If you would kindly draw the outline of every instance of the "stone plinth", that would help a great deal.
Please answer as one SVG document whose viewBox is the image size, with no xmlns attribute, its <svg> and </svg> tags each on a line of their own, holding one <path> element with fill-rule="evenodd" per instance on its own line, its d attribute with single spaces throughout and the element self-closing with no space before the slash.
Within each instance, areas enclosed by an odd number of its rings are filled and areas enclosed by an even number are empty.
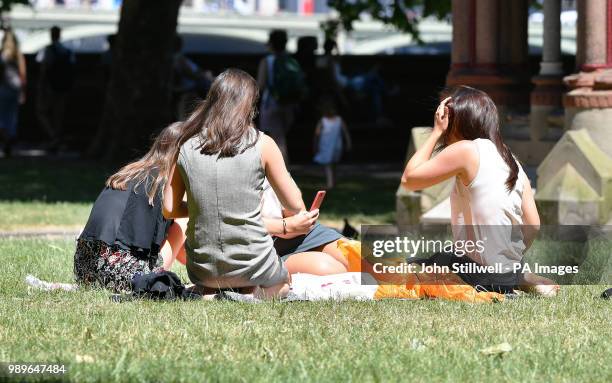
<svg viewBox="0 0 612 383">
<path fill-rule="evenodd" d="M 612 91 L 609 82 L 611 70 L 569 75 L 565 80 L 566 85 L 576 88 L 564 95 L 566 133 L 544 160 L 538 169 L 538 177 L 536 198 L 544 222 L 550 224 L 604 224 L 612 218 Z"/>
<path fill-rule="evenodd" d="M 442 202 L 449 197 L 454 181 L 450 179 L 441 183 L 417 192 L 406 190 L 400 185 L 396 193 L 396 221 L 400 229 L 404 228 L 410 225 L 416 225 L 420 223 L 423 214 Z M 426 127 L 414 127 L 411 132 L 411 141 L 407 152 L 406 163 L 417 150 L 421 147 L 431 133 L 432 128 Z"/>
</svg>

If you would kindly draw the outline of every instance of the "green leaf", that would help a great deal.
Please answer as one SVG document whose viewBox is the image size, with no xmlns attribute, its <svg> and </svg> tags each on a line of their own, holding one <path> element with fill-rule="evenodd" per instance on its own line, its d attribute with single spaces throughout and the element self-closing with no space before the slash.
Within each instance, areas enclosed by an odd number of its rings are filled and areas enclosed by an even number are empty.
<svg viewBox="0 0 612 383">
<path fill-rule="evenodd" d="M 349 32 L 353 30 L 353 23 L 359 20 L 363 14 L 367 14 L 373 19 L 394 27 L 398 30 L 404 32 L 409 33 L 417 42 L 422 43 L 419 35 L 418 24 L 424 17 L 433 16 L 441 19 L 447 17 L 451 10 L 451 0 L 328 0 L 328 6 L 338 12 L 338 18 L 322 23 L 322 29 L 327 37 L 334 37 L 339 31 L 340 25 L 345 31 Z"/>
</svg>

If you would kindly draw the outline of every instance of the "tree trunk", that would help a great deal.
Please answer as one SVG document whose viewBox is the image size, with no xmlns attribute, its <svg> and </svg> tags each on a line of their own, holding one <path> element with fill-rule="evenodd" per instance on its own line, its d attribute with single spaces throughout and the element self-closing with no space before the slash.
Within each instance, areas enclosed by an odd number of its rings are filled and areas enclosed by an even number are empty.
<svg viewBox="0 0 612 383">
<path fill-rule="evenodd" d="M 117 36 L 113 53 L 110 79 L 107 90 L 105 105 L 99 132 L 90 149 L 90 153 L 101 153 L 107 160 L 123 160 L 132 158 L 150 144 L 151 136 L 171 121 L 171 110 L 172 54 L 179 10 L 182 0 L 123 0 Z"/>
</svg>

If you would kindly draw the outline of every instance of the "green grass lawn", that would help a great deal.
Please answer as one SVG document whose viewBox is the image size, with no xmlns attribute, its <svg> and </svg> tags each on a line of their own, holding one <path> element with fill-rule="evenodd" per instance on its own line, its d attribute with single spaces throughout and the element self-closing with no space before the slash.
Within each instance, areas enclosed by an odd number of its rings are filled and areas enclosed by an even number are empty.
<svg viewBox="0 0 612 383">
<path fill-rule="evenodd" d="M 108 291 L 92 289 L 74 293 L 58 292 L 48 293 L 29 290 L 23 280 L 28 273 L 50 281 L 72 282 L 73 240 L 13 239 L 0 239 L 0 252 L 3 262 L 0 283 L 0 362 L 66 363 L 68 370 L 65 380 L 105 382 L 110 381 L 175 382 L 212 381 L 372 381 L 376 382 L 397 381 L 543 381 L 611 381 L 612 375 L 611 303 L 598 298 L 604 286 L 566 286 L 555 299 L 523 298 L 496 304 L 474 304 L 426 300 L 416 301 L 267 303 L 256 305 L 222 302 L 110 302 Z M 0 231 L 56 229 L 79 229 L 86 221 L 92 203 L 113 167 L 87 162 L 20 159 L 0 162 Z M 344 216 L 354 224 L 392 222 L 397 180 L 351 177 L 342 179 L 339 186 L 328 194 L 322 210 L 322 221 L 339 227 Z M 308 205 L 323 179 L 295 175 Z M 480 349 L 508 342 L 513 351 L 497 356 L 482 355 Z M 183 266 L 174 267 L 187 283 Z"/>
<path fill-rule="evenodd" d="M 107 177 L 114 171 L 116 167 L 86 161 L 37 159 L 0 160 L 0 231 L 64 229 L 75 230 L 82 228 L 86 222 L 93 202 L 102 188 Z M 337 188 L 329 191 L 322 209 L 321 222 L 337 227 L 341 227 L 343 218 L 348 218 L 355 225 L 393 222 L 395 205 L 394 196 L 399 180 L 353 177 L 341 179 Z M 318 189 L 323 188 L 323 178 L 294 174 L 295 178 L 302 190 L 305 202 L 309 206 Z"/>
<path fill-rule="evenodd" d="M 496 304 L 474 304 L 425 300 L 418 301 L 265 303 L 257 305 L 222 302 L 160 302 L 144 301 L 112 303 L 106 290 L 87 290 L 74 293 L 29 291 L 23 282 L 25 275 L 32 273 L 46 280 L 71 281 L 74 244 L 71 240 L 2 239 L 0 249 L 4 261 L 0 289 L 0 362 L 18 361 L 65 363 L 69 371 L 64 379 L 74 381 L 177 381 L 280 381 L 402 381 L 413 382 L 430 381 L 577 382 L 608 382 L 612 376 L 610 322 L 612 311 L 610 302 L 597 298 L 603 288 L 599 286 L 565 286 L 555 299 L 523 298 Z M 507 341 L 513 350 L 501 356 L 484 356 L 479 350 Z M 184 277 L 183 269 L 176 269 Z"/>
</svg>

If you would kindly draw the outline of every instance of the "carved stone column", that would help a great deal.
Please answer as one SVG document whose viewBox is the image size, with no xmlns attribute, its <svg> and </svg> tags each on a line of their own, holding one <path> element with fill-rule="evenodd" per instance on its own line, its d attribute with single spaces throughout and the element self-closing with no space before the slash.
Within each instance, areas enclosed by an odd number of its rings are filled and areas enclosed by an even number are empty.
<svg viewBox="0 0 612 383">
<path fill-rule="evenodd" d="M 562 79 L 563 71 L 561 59 L 561 26 L 560 22 L 561 0 L 544 0 L 543 46 L 542 51 L 542 60 L 539 74 L 532 79 L 535 86 L 531 94 L 530 101 L 531 108 L 530 117 L 530 136 L 533 141 L 538 141 L 544 138 L 548 132 L 548 117 L 556 110 L 562 108 L 562 96 L 565 90 Z"/>
<path fill-rule="evenodd" d="M 526 108 L 529 104 L 528 77 L 524 77 L 527 60 L 527 0 L 502 1 L 498 0 L 453 0 L 453 46 L 452 63 L 447 79 L 447 86 L 468 85 L 478 88 L 488 93 L 499 106 L 513 109 L 522 107 Z"/>
<path fill-rule="evenodd" d="M 539 167 L 536 199 L 545 222 L 568 224 L 598 224 L 612 223 L 612 0 L 578 0 L 578 40 L 577 62 L 580 72 L 564 78 L 564 82 L 570 90 L 562 97 L 565 108 L 565 127 L 567 131 Z"/>
</svg>

